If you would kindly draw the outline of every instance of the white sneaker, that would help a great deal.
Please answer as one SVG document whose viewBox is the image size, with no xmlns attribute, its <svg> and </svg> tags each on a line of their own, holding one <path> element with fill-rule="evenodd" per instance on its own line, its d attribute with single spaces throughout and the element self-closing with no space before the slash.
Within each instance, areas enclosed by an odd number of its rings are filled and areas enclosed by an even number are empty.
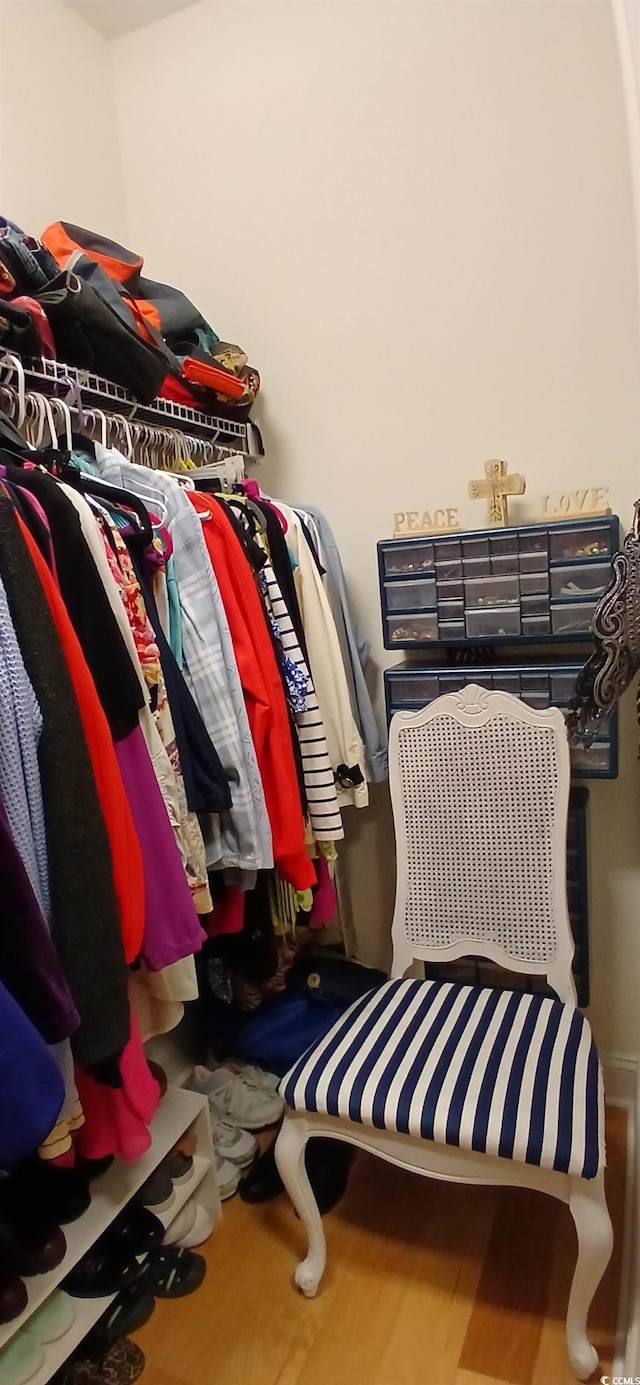
<svg viewBox="0 0 640 1385">
<path fill-rule="evenodd" d="M 259 1091 L 241 1076 L 222 1066 L 212 1071 L 202 1066 L 195 1066 L 189 1088 L 207 1096 L 212 1114 L 225 1118 L 244 1130 L 258 1130 L 277 1123 L 283 1114 L 284 1104 L 278 1094 Z"/>
<path fill-rule="evenodd" d="M 190 1231 L 183 1235 L 178 1242 L 179 1246 L 186 1249 L 201 1245 L 208 1240 L 213 1230 L 214 1225 L 212 1216 L 203 1205 L 197 1202 L 195 1219 Z"/>
<path fill-rule="evenodd" d="M 256 1141 L 248 1132 L 241 1129 L 236 1125 L 212 1112 L 212 1126 L 215 1149 L 221 1158 L 228 1161 L 241 1169 L 247 1168 L 254 1160 L 258 1152 L 258 1145 Z"/>
<path fill-rule="evenodd" d="M 223 1066 L 234 1073 L 243 1077 L 245 1081 L 258 1090 L 271 1094 L 277 1093 L 281 1080 L 276 1074 L 264 1070 L 258 1066 L 245 1062 L 240 1059 L 225 1059 Z M 213 1069 L 218 1066 L 214 1062 Z"/>
<path fill-rule="evenodd" d="M 240 1180 L 240 1171 L 238 1167 L 227 1160 L 220 1158 L 216 1153 L 216 1166 L 219 1192 L 221 1200 L 223 1201 L 233 1196 L 236 1192 L 238 1188 Z"/>
<path fill-rule="evenodd" d="M 163 1239 L 163 1244 L 169 1246 L 178 1246 L 182 1248 L 191 1248 L 201 1244 L 209 1238 L 213 1229 L 213 1219 L 205 1207 L 194 1196 L 185 1205 L 170 1224 Z"/>
</svg>

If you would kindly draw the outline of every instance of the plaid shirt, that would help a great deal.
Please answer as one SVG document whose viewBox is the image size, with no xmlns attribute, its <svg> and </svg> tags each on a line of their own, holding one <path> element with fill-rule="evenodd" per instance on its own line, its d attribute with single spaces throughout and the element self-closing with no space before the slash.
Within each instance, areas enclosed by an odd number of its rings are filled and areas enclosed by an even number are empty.
<svg viewBox="0 0 640 1385">
<path fill-rule="evenodd" d="M 178 482 L 168 474 L 128 462 L 119 452 L 96 445 L 96 464 L 102 478 L 131 491 L 152 506 L 153 494 L 166 508 L 180 602 L 185 673 L 203 719 L 230 782 L 232 805 L 230 812 L 200 820 L 207 851 L 207 865 L 248 870 L 267 869 L 273 865 L 272 842 L 263 789 L 250 730 L 233 645 L 218 585 L 202 533 L 200 520 Z"/>
</svg>

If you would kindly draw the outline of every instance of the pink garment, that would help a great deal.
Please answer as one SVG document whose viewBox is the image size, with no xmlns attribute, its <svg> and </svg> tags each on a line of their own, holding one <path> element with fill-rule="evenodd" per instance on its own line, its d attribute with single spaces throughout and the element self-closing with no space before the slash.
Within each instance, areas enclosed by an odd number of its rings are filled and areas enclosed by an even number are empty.
<svg viewBox="0 0 640 1385">
<path fill-rule="evenodd" d="M 286 534 L 288 527 L 288 523 L 285 517 L 272 500 L 262 495 L 258 484 L 253 478 L 249 478 L 242 483 L 247 497 L 255 501 L 260 501 L 264 504 L 268 504 L 277 517 L 284 534 Z"/>
<path fill-rule="evenodd" d="M 25 501 L 29 503 L 46 531 L 49 540 L 48 545 L 49 556 L 47 560 L 50 567 L 57 586 L 59 585 L 55 561 L 55 555 L 51 538 L 48 518 L 40 502 L 35 495 L 21 486 L 17 486 L 21 495 Z"/>
<path fill-rule="evenodd" d="M 309 927 L 319 929 L 329 927 L 334 919 L 337 907 L 337 898 L 333 882 L 330 875 L 326 859 L 321 855 L 315 863 L 318 880 L 318 883 L 313 895 L 313 903 L 309 919 Z"/>
<path fill-rule="evenodd" d="M 76 1080 L 86 1122 L 76 1135 L 76 1149 L 81 1158 L 98 1159 L 117 1153 L 126 1160 L 137 1159 L 150 1147 L 151 1139 L 148 1127 L 160 1100 L 160 1089 L 147 1064 L 135 1015 L 131 1010 L 131 1036 L 119 1063 L 124 1087 L 117 1089 L 99 1083 L 90 1075 L 80 1069 L 76 1069 Z"/>
</svg>

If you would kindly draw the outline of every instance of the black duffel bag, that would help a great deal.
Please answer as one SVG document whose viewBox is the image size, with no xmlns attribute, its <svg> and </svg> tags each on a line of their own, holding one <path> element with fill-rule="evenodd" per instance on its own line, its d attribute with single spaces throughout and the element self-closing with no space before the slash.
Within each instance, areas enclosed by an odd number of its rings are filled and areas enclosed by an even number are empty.
<svg viewBox="0 0 640 1385">
<path fill-rule="evenodd" d="M 149 404 L 156 396 L 166 374 L 166 361 L 161 351 L 141 338 L 133 324 L 129 326 L 89 285 L 72 272 L 63 271 L 44 288 L 34 296 L 45 311 L 53 333 L 58 358 L 70 364 L 105 377 L 127 389 L 140 403 Z"/>
</svg>

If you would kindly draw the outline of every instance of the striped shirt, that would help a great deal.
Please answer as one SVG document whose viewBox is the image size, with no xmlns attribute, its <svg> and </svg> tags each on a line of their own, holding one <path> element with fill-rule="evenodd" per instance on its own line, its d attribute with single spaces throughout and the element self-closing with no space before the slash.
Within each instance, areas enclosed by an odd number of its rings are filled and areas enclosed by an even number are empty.
<svg viewBox="0 0 640 1385">
<path fill-rule="evenodd" d="M 324 726 L 320 713 L 314 685 L 272 565 L 268 559 L 262 571 L 266 588 L 266 597 L 271 613 L 279 628 L 283 648 L 287 656 L 300 668 L 307 680 L 307 690 L 304 710 L 295 714 L 295 722 L 298 735 L 310 824 L 316 841 L 331 841 L 343 838 L 344 832 Z"/>
</svg>

